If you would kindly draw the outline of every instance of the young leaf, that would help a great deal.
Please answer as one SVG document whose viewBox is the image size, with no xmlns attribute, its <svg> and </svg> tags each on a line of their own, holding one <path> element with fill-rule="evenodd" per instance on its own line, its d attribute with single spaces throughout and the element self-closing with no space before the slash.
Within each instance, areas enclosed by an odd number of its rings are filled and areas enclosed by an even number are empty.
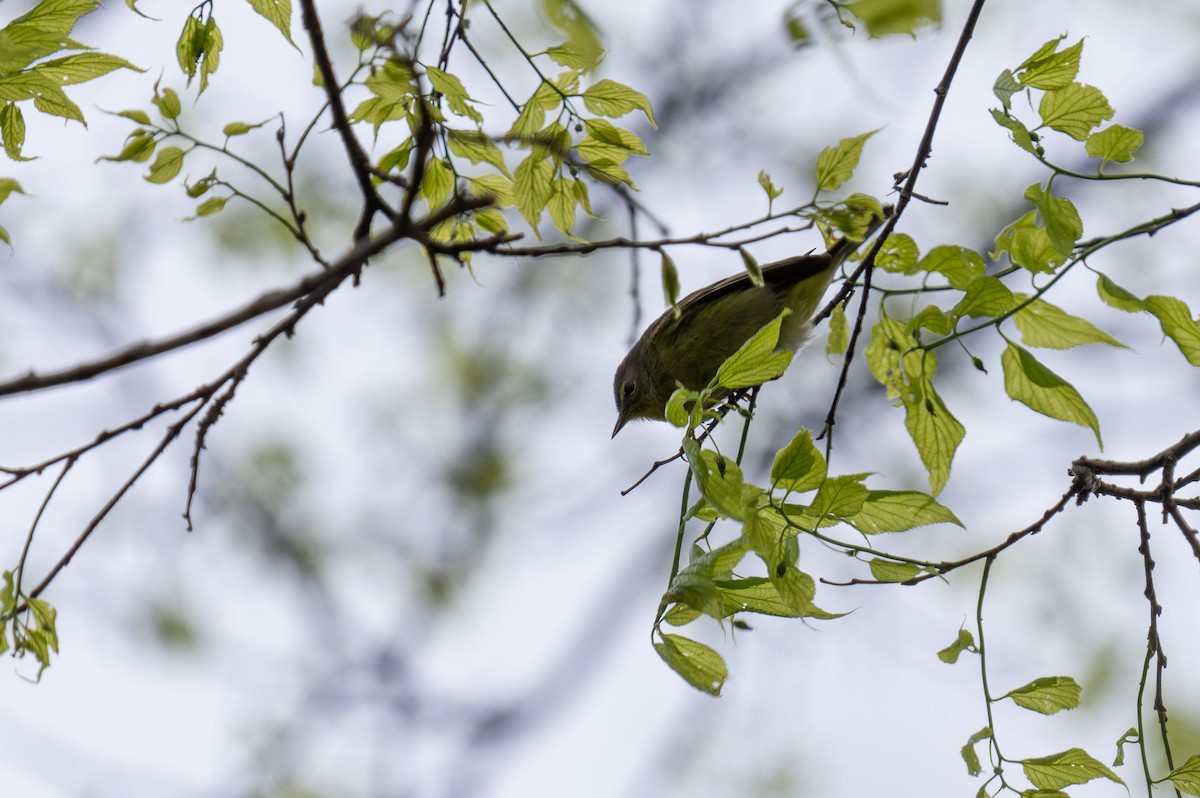
<svg viewBox="0 0 1200 798">
<path fill-rule="evenodd" d="M 1182 765 L 1171 772 L 1166 778 L 1178 789 L 1190 795 L 1200 796 L 1200 755 L 1193 755 Z"/>
<path fill-rule="evenodd" d="M 1200 324 L 1194 319 L 1188 306 L 1181 300 L 1175 297 L 1154 295 L 1145 298 L 1144 303 L 1146 309 L 1158 318 L 1164 334 L 1173 340 L 1187 360 L 1193 366 L 1200 366 Z"/>
<path fill-rule="evenodd" d="M 1100 90 L 1090 85 L 1073 83 L 1063 88 L 1046 92 L 1038 106 L 1043 125 L 1064 133 L 1080 141 L 1084 141 L 1093 129 L 1113 116 L 1114 111 Z"/>
<path fill-rule="evenodd" d="M 917 491 L 870 490 L 860 510 L 849 522 L 857 530 L 865 534 L 900 532 L 927 525 L 947 523 L 963 526 L 962 522 L 947 508 L 928 495 Z"/>
<path fill-rule="evenodd" d="M 431 66 L 425 66 L 425 71 L 435 91 L 445 97 L 453 113 L 469 118 L 476 122 L 481 122 L 483 118 L 481 113 L 471 105 L 472 101 L 460 79 L 454 75 Z"/>
<path fill-rule="evenodd" d="M 419 197 L 425 199 L 431 209 L 440 207 L 450 195 L 453 190 L 455 182 L 455 177 L 452 171 L 441 158 L 430 158 L 427 163 L 418 194 Z"/>
<path fill-rule="evenodd" d="M 253 10 L 276 27 L 288 43 L 299 50 L 291 36 L 290 31 L 292 7 L 291 0 L 249 0 L 250 5 Z"/>
<path fill-rule="evenodd" d="M 1085 319 L 1067 313 L 1060 308 L 1040 299 L 1034 299 L 1019 310 L 1013 317 L 1025 344 L 1034 347 L 1062 350 L 1088 344 L 1104 344 L 1119 348 L 1127 348 L 1123 344 Z M 1016 298 L 1022 302 L 1029 297 L 1017 293 Z"/>
<path fill-rule="evenodd" d="M 1118 285 L 1104 274 L 1098 274 L 1097 291 L 1101 299 L 1110 307 L 1130 313 L 1142 311 L 1146 309 L 1143 301 L 1135 295 Z"/>
<path fill-rule="evenodd" d="M 1109 161 L 1123 163 L 1132 161 L 1134 152 L 1140 148 L 1145 137 L 1142 131 L 1117 124 L 1113 124 L 1090 135 L 1087 139 L 1085 147 L 1088 156 L 1101 158 L 1103 163 Z"/>
<path fill-rule="evenodd" d="M 1019 688 L 1012 690 L 1000 698 L 1010 698 L 1019 706 L 1046 715 L 1054 714 L 1060 711 L 1073 709 L 1079 707 L 1082 688 L 1073 678 L 1065 676 L 1041 677 Z"/>
<path fill-rule="evenodd" d="M 765 577 L 753 577 L 737 580 L 715 580 L 713 584 L 719 590 L 724 607 L 724 617 L 740 612 L 748 612 L 779 617 L 802 617 L 800 612 L 781 596 L 778 589 L 771 580 Z"/>
<path fill-rule="evenodd" d="M 173 179 L 180 171 L 183 163 L 184 151 L 178 147 L 168 147 L 159 151 L 155 160 L 145 178 L 150 183 L 163 184 Z"/>
<path fill-rule="evenodd" d="M 842 475 L 827 478 L 822 482 L 812 503 L 811 510 L 822 516 L 831 516 L 837 518 L 850 518 L 860 512 L 870 493 L 862 483 L 860 475 Z"/>
<path fill-rule="evenodd" d="M 918 575 L 922 571 L 921 567 L 915 564 L 877 558 L 873 558 L 867 562 L 873 578 L 881 582 L 904 582 Z"/>
<path fill-rule="evenodd" d="M 660 251 L 661 259 L 661 280 L 666 304 L 675 310 L 676 319 L 682 316 L 677 304 L 680 286 L 677 268 L 673 260 L 666 251 Z"/>
<path fill-rule="evenodd" d="M 3 204 L 11 194 L 16 193 L 25 194 L 19 182 L 11 178 L 0 178 L 0 204 Z"/>
<path fill-rule="evenodd" d="M 1017 77 L 1021 84 L 1028 87 L 1045 90 L 1063 89 L 1071 85 L 1078 73 L 1083 46 L 1082 40 L 1060 52 L 1053 52 L 1063 37 L 1059 37 L 1043 46 L 1037 53 L 1018 67 Z M 1046 45 L 1051 46 L 1051 52 L 1046 52 Z"/>
<path fill-rule="evenodd" d="M 840 304 L 834 306 L 829 319 L 829 330 L 826 348 L 826 354 L 831 356 L 844 354 L 849 346 L 849 327 L 844 306 Z"/>
<path fill-rule="evenodd" d="M 941 3 L 935 0 L 855 0 L 845 3 L 846 8 L 865 24 L 869 37 L 874 38 L 897 34 L 914 35 L 916 30 L 924 25 L 941 23 Z"/>
<path fill-rule="evenodd" d="M 1019 301 L 1009 288 L 997 278 L 989 275 L 981 275 L 968 284 L 963 298 L 957 303 L 952 312 L 958 316 L 995 318 L 1009 312 Z"/>
<path fill-rule="evenodd" d="M 906 411 L 905 426 L 916 447 L 929 476 L 932 495 L 937 495 L 948 480 L 954 456 L 965 435 L 965 429 L 947 408 L 933 386 L 937 360 L 935 353 L 924 351 L 910 351 L 902 359 L 908 389 L 901 396 Z"/>
<path fill-rule="evenodd" d="M 967 767 L 969 775 L 974 776 L 979 776 L 982 772 L 982 767 L 978 756 L 975 750 L 975 745 L 982 741 L 992 737 L 992 732 L 991 728 L 985 726 L 979 731 L 975 733 L 969 738 L 967 743 L 962 747 L 961 752 L 962 757 Z"/>
<path fill-rule="evenodd" d="M 761 267 L 758 262 L 751 253 L 743 248 L 739 248 L 739 252 L 750 280 L 753 285 L 757 287 L 763 287 L 765 284 Z"/>
<path fill-rule="evenodd" d="M 982 257 L 977 251 L 956 245 L 940 245 L 929 251 L 917 264 L 916 270 L 942 274 L 953 288 L 964 292 L 975 279 L 984 275 L 986 270 Z"/>
<path fill-rule="evenodd" d="M 554 175 L 554 169 L 548 161 L 531 153 L 514 170 L 513 197 L 518 211 L 538 236 L 538 224 L 541 214 L 549 200 L 552 191 L 551 182 Z"/>
<path fill-rule="evenodd" d="M 164 119 L 171 120 L 176 119 L 181 112 L 182 107 L 180 99 L 177 93 L 172 89 L 168 87 L 163 89 L 161 93 L 156 91 L 152 101 L 159 110 Z M 148 121 L 141 124 L 149 124 Z"/>
<path fill-rule="evenodd" d="M 714 380 L 715 385 L 733 390 L 760 385 L 783 374 L 792 360 L 793 353 L 790 349 L 776 350 L 782 320 L 791 312 L 785 308 L 781 314 L 762 328 L 721 365 Z"/>
<path fill-rule="evenodd" d="M 26 161 L 31 159 L 23 156 L 21 152 L 25 139 L 26 127 L 21 109 L 16 103 L 7 103 L 0 110 L 0 134 L 2 134 L 3 146 L 6 154 L 12 161 Z"/>
<path fill-rule="evenodd" d="M 1040 790 L 1059 790 L 1070 785 L 1081 784 L 1102 777 L 1123 785 L 1124 783 L 1112 770 L 1079 748 L 1074 748 L 1045 757 L 1032 758 L 1019 761 L 1029 781 Z"/>
<path fill-rule="evenodd" d="M 1098 421 L 1094 413 L 1075 388 L 1038 361 L 1026 350 L 1010 342 L 1001 358 L 1007 394 L 1013 399 L 1044 415 L 1090 428 L 1094 432 L 1099 446 L 1103 448 Z"/>
<path fill-rule="evenodd" d="M 574 224 L 577 204 L 576 197 L 573 186 L 574 180 L 569 178 L 557 177 L 552 180 L 550 196 L 546 206 L 551 220 L 560 231 L 569 235 Z"/>
<path fill-rule="evenodd" d="M 785 447 L 777 452 L 771 471 L 771 479 L 772 485 L 784 490 L 800 493 L 819 488 L 826 478 L 827 468 L 824 456 L 814 444 L 811 433 L 808 429 L 801 429 Z"/>
<path fill-rule="evenodd" d="M 625 85 L 609 79 L 605 79 L 597 82 L 582 93 L 584 103 L 588 110 L 595 114 L 612 118 L 623 116 L 635 110 L 642 110 L 652 127 L 657 127 L 652 108 L 645 95 Z"/>
<path fill-rule="evenodd" d="M 724 661 L 718 653 L 706 645 L 679 635 L 660 633 L 660 641 L 654 643 L 655 649 L 668 666 L 694 687 L 713 696 L 719 696 L 723 685 L 728 676 L 728 671 Z"/>
<path fill-rule="evenodd" d="M 1024 195 L 1038 210 L 1051 244 L 1058 253 L 1064 257 L 1069 256 L 1083 232 L 1083 225 L 1075 206 L 1069 199 L 1053 196 L 1048 189 L 1043 189 L 1040 184 L 1034 183 L 1027 188 Z"/>
<path fill-rule="evenodd" d="M 1113 762 L 1114 767 L 1120 766 L 1124 764 L 1124 746 L 1127 744 L 1136 744 L 1140 738 L 1138 731 L 1136 727 L 1131 727 L 1122 737 L 1117 740 L 1117 753 Z"/>
<path fill-rule="evenodd" d="M 960 628 L 955 642 L 951 644 L 937 653 L 938 659 L 947 664 L 955 664 L 963 652 L 974 652 L 976 649 L 972 633 L 964 628 Z M 972 742 L 979 741 L 973 739 Z"/>
<path fill-rule="evenodd" d="M 1012 263 L 1035 273 L 1052 273 L 1057 265 L 1062 263 L 1066 256 L 1055 244 L 1045 228 L 1037 224 L 1037 210 L 1032 210 L 1008 226 L 996 238 L 996 250 L 992 255 L 992 259 L 998 259 L 1001 253 L 1007 253 Z"/>
<path fill-rule="evenodd" d="M 826 147 L 819 156 L 816 167 L 816 183 L 818 191 L 833 191 L 849 180 L 860 158 L 863 147 L 867 140 L 879 130 L 874 130 L 856 136 L 844 138 L 834 147 Z"/>
<path fill-rule="evenodd" d="M 991 113 L 997 124 L 1009 130 L 1012 141 L 1028 153 L 1038 154 L 1038 147 L 1034 145 L 1032 132 L 1018 119 L 999 109 L 992 109 Z"/>
<path fill-rule="evenodd" d="M 893 233 L 888 236 L 876 257 L 875 265 L 886 271 L 907 275 L 915 274 L 918 268 L 919 249 L 912 237 L 904 233 Z"/>
<path fill-rule="evenodd" d="M 996 96 L 1002 103 L 1004 110 L 1007 111 L 1011 109 L 1011 99 L 1013 95 L 1021 91 L 1023 87 L 1020 82 L 1016 80 L 1012 71 L 1008 69 L 1004 69 L 999 75 L 993 85 L 993 91 Z"/>
<path fill-rule="evenodd" d="M 763 491 L 758 487 L 744 482 L 740 467 L 733 461 L 711 450 L 701 450 L 694 440 L 685 441 L 689 464 L 703 496 L 716 511 L 726 517 L 742 522 L 753 510 L 753 503 Z"/>
<path fill-rule="evenodd" d="M 783 193 L 784 189 L 775 185 L 765 170 L 761 170 L 758 174 L 758 181 L 768 198 L 769 208 L 771 203 Z"/>
</svg>

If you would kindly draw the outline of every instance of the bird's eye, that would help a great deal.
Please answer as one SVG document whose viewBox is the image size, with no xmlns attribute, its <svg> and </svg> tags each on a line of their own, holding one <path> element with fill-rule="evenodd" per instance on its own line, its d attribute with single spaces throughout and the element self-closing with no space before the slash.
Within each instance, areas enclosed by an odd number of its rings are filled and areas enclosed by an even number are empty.
<svg viewBox="0 0 1200 798">
<path fill-rule="evenodd" d="M 622 386 L 621 391 L 623 398 L 627 399 L 631 397 L 635 390 L 635 386 L 633 382 L 625 382 Z"/>
</svg>

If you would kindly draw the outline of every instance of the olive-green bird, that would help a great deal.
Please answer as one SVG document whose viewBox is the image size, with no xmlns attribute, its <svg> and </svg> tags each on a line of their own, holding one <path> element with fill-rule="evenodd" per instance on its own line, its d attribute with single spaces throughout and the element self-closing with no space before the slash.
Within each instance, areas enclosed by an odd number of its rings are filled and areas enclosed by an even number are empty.
<svg viewBox="0 0 1200 798">
<path fill-rule="evenodd" d="M 811 317 L 815 313 L 830 282 L 841 263 L 863 243 L 842 238 L 826 253 L 796 256 L 761 267 L 764 286 L 756 286 L 746 272 L 718 281 L 687 296 L 678 303 L 679 316 L 670 308 L 647 328 L 615 371 L 614 394 L 618 415 L 612 436 L 634 419 L 665 420 L 664 409 L 670 397 L 679 386 L 698 391 L 709 384 L 722 364 L 750 338 L 779 315 L 786 306 L 792 311 L 782 322 L 777 350 L 801 348 L 809 338 Z M 888 214 L 873 221 L 863 240 L 870 237 Z"/>
</svg>

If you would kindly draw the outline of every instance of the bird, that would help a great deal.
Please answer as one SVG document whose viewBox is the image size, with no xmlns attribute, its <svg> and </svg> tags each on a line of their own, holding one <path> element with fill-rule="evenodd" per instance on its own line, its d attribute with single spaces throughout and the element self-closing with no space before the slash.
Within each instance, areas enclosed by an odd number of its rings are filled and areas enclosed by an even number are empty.
<svg viewBox="0 0 1200 798">
<path fill-rule="evenodd" d="M 873 221 L 862 240 L 842 238 L 825 253 L 813 253 L 787 258 L 761 267 L 763 285 L 756 285 L 748 272 L 725 278 L 692 293 L 667 310 L 648 326 L 616 369 L 613 388 L 618 417 L 612 433 L 613 438 L 632 420 L 665 420 L 665 405 L 678 386 L 697 391 L 707 387 L 723 363 L 757 332 L 788 308 L 792 312 L 782 320 L 777 350 L 801 348 L 810 338 L 812 317 L 837 269 L 887 217 L 886 211 Z"/>
</svg>

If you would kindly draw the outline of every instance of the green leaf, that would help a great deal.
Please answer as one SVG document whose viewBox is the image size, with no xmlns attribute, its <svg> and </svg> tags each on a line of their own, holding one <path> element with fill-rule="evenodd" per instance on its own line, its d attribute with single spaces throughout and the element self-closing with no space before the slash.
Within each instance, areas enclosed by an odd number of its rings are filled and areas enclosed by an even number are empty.
<svg viewBox="0 0 1200 798">
<path fill-rule="evenodd" d="M 547 209 L 551 220 L 560 231 L 569 235 L 574 224 L 577 204 L 573 179 L 558 177 L 552 180 L 551 187 L 551 194 L 547 204 Z"/>
<path fill-rule="evenodd" d="M 814 604 L 816 588 L 815 582 L 811 576 L 789 565 L 783 565 L 782 569 L 773 569 L 770 580 L 784 602 L 795 617 L 808 617 L 820 619 L 829 619 L 840 617 L 840 614 L 829 613 Z"/>
<path fill-rule="evenodd" d="M 828 477 L 822 482 L 812 503 L 811 510 L 819 515 L 840 518 L 851 518 L 861 511 L 869 495 L 869 490 L 862 484 L 860 475 L 841 475 L 834 477 Z"/>
<path fill-rule="evenodd" d="M 765 285 L 762 270 L 758 262 L 750 252 L 743 248 L 739 248 L 739 253 L 742 259 L 749 278 L 752 285 L 760 288 Z"/>
<path fill-rule="evenodd" d="M 0 135 L 2 135 L 4 149 L 7 156 L 14 161 L 26 161 L 31 159 L 23 156 L 21 152 L 25 140 L 26 128 L 22 112 L 16 103 L 9 103 L 0 108 Z"/>
<path fill-rule="evenodd" d="M 1021 333 L 1024 343 L 1033 347 L 1062 350 L 1088 344 L 1104 344 L 1119 348 L 1127 348 L 1123 344 L 1085 319 L 1067 313 L 1060 308 L 1040 299 L 1034 299 L 1014 314 L 1013 319 Z M 1017 294 L 1016 298 L 1021 301 L 1028 299 L 1027 295 Z"/>
<path fill-rule="evenodd" d="M 1187 360 L 1193 366 L 1200 366 L 1200 324 L 1194 319 L 1188 306 L 1181 299 L 1169 296 L 1151 295 L 1144 300 L 1145 309 L 1158 318 L 1164 334 L 1173 340 Z"/>
<path fill-rule="evenodd" d="M 1064 133 L 1080 141 L 1085 140 L 1093 129 L 1102 122 L 1111 118 L 1114 112 L 1101 91 L 1093 86 L 1077 83 L 1073 83 L 1064 88 L 1046 92 L 1038 106 L 1043 125 Z"/>
<path fill-rule="evenodd" d="M 97 160 L 145 162 L 152 156 L 156 148 L 157 143 L 153 135 L 147 131 L 138 129 L 127 138 L 123 150 L 115 156 L 102 156 Z"/>
<path fill-rule="evenodd" d="M 1117 124 L 1113 124 L 1090 135 L 1087 139 L 1085 147 L 1088 156 L 1101 158 L 1103 163 L 1109 161 L 1123 163 L 1132 161 L 1134 152 L 1142 146 L 1144 135 L 1142 131 Z"/>
<path fill-rule="evenodd" d="M 152 101 L 159 110 L 164 119 L 171 120 L 176 119 L 181 112 L 181 102 L 177 93 L 172 88 L 165 88 L 160 95 L 157 91 L 152 99 Z M 149 124 L 148 121 L 142 124 Z"/>
<path fill-rule="evenodd" d="M 227 197 L 212 197 L 199 204 L 196 209 L 195 216 L 188 220 L 210 216 L 220 212 L 225 206 L 229 198 Z"/>
<path fill-rule="evenodd" d="M 52 79 L 56 84 L 61 86 L 77 84 L 89 81 L 119 69 L 128 69 L 138 72 L 146 72 L 122 58 L 98 52 L 83 52 L 36 64 L 34 68 L 36 72 Z"/>
<path fill-rule="evenodd" d="M 952 310 L 958 316 L 965 316 L 974 318 L 985 317 L 995 318 L 1005 314 L 1012 310 L 1019 302 L 1015 295 L 996 277 L 986 275 L 975 278 L 968 284 L 964 296 Z"/>
<path fill-rule="evenodd" d="M 769 205 L 784 192 L 784 189 L 775 185 L 772 181 L 768 173 L 764 170 L 760 170 L 758 174 L 758 184 L 762 187 L 768 198 Z"/>
<path fill-rule="evenodd" d="M 717 512 L 726 517 L 742 522 L 752 511 L 752 505 L 762 490 L 756 486 L 745 483 L 740 468 L 736 463 L 713 451 L 687 445 L 688 461 L 702 495 Z"/>
<path fill-rule="evenodd" d="M 710 647 L 680 635 L 660 633 L 660 641 L 654 643 L 655 649 L 668 666 L 694 687 L 713 696 L 719 696 L 723 685 L 728 676 L 727 668 L 722 657 Z"/>
<path fill-rule="evenodd" d="M 1046 229 L 1036 223 L 1037 211 L 1033 209 L 1004 229 L 996 238 L 996 250 L 992 255 L 993 259 L 998 259 L 1001 253 L 1007 253 L 1012 263 L 1034 273 L 1052 273 L 1057 265 L 1062 263 L 1066 257 L 1055 245 Z"/>
<path fill-rule="evenodd" d="M 916 268 L 931 273 L 941 273 L 953 288 L 964 292 L 976 278 L 984 276 L 986 268 L 981 255 L 974 250 L 954 245 L 941 245 L 932 249 L 921 259 Z"/>
<path fill-rule="evenodd" d="M 722 581 L 717 579 L 713 584 L 718 589 L 723 605 L 724 618 L 742 611 L 779 617 L 802 617 L 801 613 L 782 597 L 774 584 L 767 577 L 753 577 L 743 579 Z"/>
<path fill-rule="evenodd" d="M 907 275 L 915 274 L 918 269 L 919 248 L 912 237 L 904 233 L 892 233 L 887 238 L 877 254 L 875 262 L 876 266 L 886 271 Z"/>
<path fill-rule="evenodd" d="M 685 577 L 711 579 L 729 576 L 749 551 L 749 547 L 745 541 L 740 538 L 711 551 L 702 553 L 692 558 L 690 562 L 680 571 L 677 577 Z"/>
<path fill-rule="evenodd" d="M 148 114 L 144 111 L 136 109 L 120 111 L 115 115 L 129 119 L 141 125 L 151 125 L 151 120 Z"/>
<path fill-rule="evenodd" d="M 514 205 L 515 200 L 514 196 L 513 181 L 500 175 L 490 174 L 468 179 L 471 190 L 474 195 L 492 198 L 495 204 L 500 207 L 509 207 Z"/>
<path fill-rule="evenodd" d="M 960 628 L 955 642 L 951 644 L 937 653 L 938 659 L 947 664 L 955 664 L 963 652 L 976 652 L 976 648 L 972 633 L 964 628 Z M 978 742 L 978 740 L 973 739 L 972 742 Z"/>
<path fill-rule="evenodd" d="M 868 562 L 871 573 L 874 579 L 881 582 L 904 582 L 916 576 L 922 572 L 922 568 L 915 564 L 877 558 L 872 558 Z"/>
<path fill-rule="evenodd" d="M 8 199 L 11 194 L 16 193 L 25 194 L 19 182 L 12 178 L 0 177 L 0 204 L 2 204 Z M 3 610 L 0 610 L 1 615 Z"/>
<path fill-rule="evenodd" d="M 1166 778 L 1178 789 L 1190 795 L 1200 796 L 1200 755 L 1192 755 L 1185 763 L 1168 774 Z"/>
<path fill-rule="evenodd" d="M 941 18 L 941 6 L 939 0 L 851 0 L 844 6 L 865 24 L 869 37 L 874 38 L 899 34 L 914 35 L 916 30 L 923 26 L 940 24 Z"/>
<path fill-rule="evenodd" d="M 569 38 L 565 47 L 569 47 L 572 55 L 581 62 L 579 69 L 589 71 L 595 68 L 603 58 L 604 51 L 599 32 L 594 23 L 584 10 L 573 0 L 541 0 L 541 8 L 546 21 Z"/>
<path fill-rule="evenodd" d="M 1051 244 L 1058 253 L 1064 257 L 1069 256 L 1083 232 L 1083 225 L 1075 206 L 1069 199 L 1054 196 L 1046 189 L 1035 183 L 1027 188 L 1024 195 L 1038 210 Z"/>
<path fill-rule="evenodd" d="M 223 135 L 227 138 L 244 135 L 267 124 L 275 118 L 273 116 L 258 123 L 252 124 L 241 122 L 234 122 L 226 124 L 222 130 Z"/>
<path fill-rule="evenodd" d="M 589 175 L 602 182 L 613 184 L 624 184 L 637 191 L 636 186 L 625 169 L 619 164 L 608 159 L 598 159 L 584 164 L 584 169 Z"/>
<path fill-rule="evenodd" d="M 159 151 L 155 160 L 145 178 L 149 182 L 159 184 L 167 183 L 178 175 L 182 167 L 184 156 L 183 150 L 178 147 L 168 147 Z"/>
<path fill-rule="evenodd" d="M 460 116 L 469 118 L 476 122 L 481 122 L 483 118 L 481 113 L 472 105 L 473 100 L 468 94 L 460 79 L 454 75 L 431 66 L 425 66 L 425 71 L 435 91 L 444 96 L 448 103 L 452 112 Z"/>
<path fill-rule="evenodd" d="M 962 757 L 967 766 L 969 775 L 974 776 L 979 776 L 982 772 L 982 767 L 978 756 L 975 750 L 975 745 L 984 740 L 992 738 L 992 731 L 990 727 L 985 726 L 969 738 L 967 743 L 962 747 L 961 752 Z"/>
<path fill-rule="evenodd" d="M 1011 698 L 1017 705 L 1044 715 L 1051 715 L 1063 710 L 1069 710 L 1079 707 L 1082 688 L 1073 678 L 1065 676 L 1041 677 L 1019 688 L 1012 690 L 1000 698 Z"/>
<path fill-rule="evenodd" d="M 1116 309 L 1131 313 L 1145 310 L 1144 301 L 1114 282 L 1104 274 L 1098 274 L 1097 291 L 1101 299 L 1108 305 Z"/>
<path fill-rule="evenodd" d="M 927 494 L 915 491 L 870 490 L 858 514 L 848 521 L 856 529 L 865 534 L 900 532 L 927 525 L 945 523 L 964 526 L 954 513 Z"/>
<path fill-rule="evenodd" d="M 544 53 L 561 66 L 576 70 L 587 71 L 590 67 L 590 62 L 579 53 L 570 41 L 563 44 L 547 48 Z"/>
<path fill-rule="evenodd" d="M 858 163 L 865 142 L 879 130 L 874 130 L 856 136 L 844 138 L 834 147 L 826 147 L 818 157 L 816 168 L 816 185 L 818 191 L 833 191 L 850 179 Z"/>
<path fill-rule="evenodd" d="M 542 212 L 549 201 L 552 190 L 551 182 L 554 176 L 554 169 L 546 159 L 531 153 L 514 170 L 513 197 L 518 211 L 539 237 L 538 224 Z"/>
<path fill-rule="evenodd" d="M 448 148 L 452 154 L 468 159 L 472 164 L 487 163 L 495 167 L 506 176 L 511 176 L 504 161 L 503 153 L 489 137 L 480 131 L 468 131 L 448 129 L 446 132 Z"/>
<path fill-rule="evenodd" d="M 678 270 L 673 260 L 665 250 L 661 250 L 661 279 L 665 303 L 674 309 L 677 320 L 682 314 L 677 304 L 680 288 Z"/>
<path fill-rule="evenodd" d="M 1078 748 L 1074 748 L 1049 756 L 1020 760 L 1026 776 L 1040 790 L 1057 790 L 1071 785 L 1080 784 L 1102 777 L 1123 785 L 1123 781 L 1105 765 Z"/>
<path fill-rule="evenodd" d="M 778 451 L 775 457 L 771 471 L 771 482 L 773 486 L 787 491 L 800 493 L 817 489 L 826 480 L 827 468 L 824 456 L 814 443 L 809 429 L 800 429 L 786 446 Z"/>
<path fill-rule="evenodd" d="M 840 304 L 834 306 L 829 319 L 829 330 L 826 351 L 827 355 L 840 355 L 845 353 L 849 346 L 849 327 L 844 306 Z"/>
<path fill-rule="evenodd" d="M 299 50 L 292 38 L 290 33 L 292 9 L 291 0 L 248 0 L 252 9 L 278 29 L 288 43 Z"/>
<path fill-rule="evenodd" d="M 998 109 L 992 109 L 991 113 L 997 124 L 1009 130 L 1014 143 L 1029 153 L 1037 154 L 1038 150 L 1034 143 L 1031 131 L 1018 119 Z"/>
<path fill-rule="evenodd" d="M 1136 727 L 1132 727 L 1121 736 L 1117 741 L 1117 753 L 1113 763 L 1114 767 L 1123 765 L 1125 756 L 1124 747 L 1127 744 L 1135 744 L 1139 742 L 1140 736 Z"/>
<path fill-rule="evenodd" d="M 642 110 L 651 126 L 656 128 L 657 124 L 649 101 L 644 94 L 616 81 L 605 79 L 597 82 L 583 92 L 582 97 L 586 108 L 594 114 L 611 118 L 616 118 L 637 110 Z"/>
<path fill-rule="evenodd" d="M 1028 351 L 1010 342 L 1001 358 L 1007 394 L 1013 399 L 1048 417 L 1077 424 L 1091 429 L 1095 434 L 1099 447 L 1103 448 L 1098 421 L 1094 413 L 1075 388 L 1035 359 Z"/>
<path fill-rule="evenodd" d="M 584 124 L 588 134 L 577 148 L 581 156 L 588 160 L 598 160 L 606 158 L 621 162 L 630 154 L 648 156 L 649 152 L 639 137 L 630 131 L 616 126 L 604 119 L 585 119 Z M 589 153 L 595 157 L 588 158 L 586 153 Z"/>
<path fill-rule="evenodd" d="M 926 329 L 939 335 L 948 335 L 953 331 L 958 317 L 951 314 L 934 305 L 928 305 L 909 319 L 906 328 L 914 334 L 921 329 Z"/>
<path fill-rule="evenodd" d="M 36 60 L 65 49 L 86 49 L 86 47 L 69 39 L 69 35 L 79 19 L 100 6 L 95 0 L 42 0 L 26 13 L 16 18 L 0 31 L 0 73 L 18 72 Z"/>
<path fill-rule="evenodd" d="M 782 321 L 791 311 L 785 308 L 774 320 L 763 327 L 721 365 L 714 380 L 715 385 L 733 390 L 760 385 L 784 374 L 794 354 L 790 349 L 776 350 Z"/>
<path fill-rule="evenodd" d="M 1004 110 L 1007 111 L 1011 109 L 1011 99 L 1013 95 L 1021 91 L 1023 87 L 1020 82 L 1016 80 L 1012 71 L 1008 69 L 1004 69 L 999 75 L 993 85 L 993 92 L 997 98 L 1001 100 Z"/>
<path fill-rule="evenodd" d="M 1063 36 L 1049 42 L 1017 69 L 1017 78 L 1024 85 L 1031 88 L 1046 90 L 1064 89 L 1073 83 L 1078 73 L 1083 46 L 1083 39 L 1059 53 L 1054 51 Z M 1047 45 L 1051 47 L 1050 52 L 1046 52 Z"/>
<path fill-rule="evenodd" d="M 430 158 L 427 163 L 417 197 L 425 199 L 431 209 L 441 207 L 453 191 L 455 183 L 455 176 L 453 172 L 441 158 Z"/>
</svg>

